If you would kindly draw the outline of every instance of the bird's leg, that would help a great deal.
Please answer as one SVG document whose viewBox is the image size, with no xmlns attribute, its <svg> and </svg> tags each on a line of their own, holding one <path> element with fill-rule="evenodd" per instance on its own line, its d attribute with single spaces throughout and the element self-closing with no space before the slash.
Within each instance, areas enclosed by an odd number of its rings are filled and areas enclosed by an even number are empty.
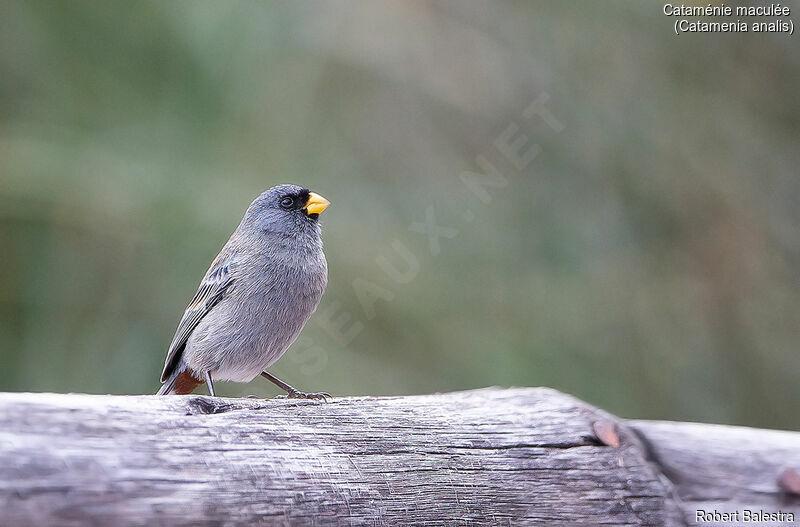
<svg viewBox="0 0 800 527">
<path fill-rule="evenodd" d="M 328 398 L 332 397 L 330 394 L 325 392 L 309 393 L 302 392 L 266 371 L 264 371 L 260 374 L 280 388 L 287 392 L 286 398 L 309 399 L 314 399 L 327 401 Z"/>
<path fill-rule="evenodd" d="M 209 394 L 213 397 L 215 397 L 215 393 L 212 381 L 211 374 L 208 370 L 205 374 L 206 381 L 207 387 L 208 385 Z"/>
</svg>

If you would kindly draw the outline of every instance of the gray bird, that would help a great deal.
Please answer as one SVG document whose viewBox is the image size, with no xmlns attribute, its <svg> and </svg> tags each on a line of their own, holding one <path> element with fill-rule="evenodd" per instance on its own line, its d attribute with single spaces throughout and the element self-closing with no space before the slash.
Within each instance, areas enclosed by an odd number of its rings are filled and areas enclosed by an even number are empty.
<svg viewBox="0 0 800 527">
<path fill-rule="evenodd" d="M 182 318 L 168 350 L 158 394 L 188 394 L 203 382 L 207 383 L 210 394 L 214 395 L 213 380 L 248 382 L 260 374 L 286 391 L 288 397 L 324 399 L 330 395 L 323 393 L 303 393 L 268 373 L 265 369 L 278 360 L 297 337 L 318 305 L 327 285 L 327 264 L 323 253 L 319 215 L 330 204 L 325 198 L 302 187 L 287 184 L 274 187 L 264 192 L 251 203 L 240 224 L 212 263 Z"/>
</svg>

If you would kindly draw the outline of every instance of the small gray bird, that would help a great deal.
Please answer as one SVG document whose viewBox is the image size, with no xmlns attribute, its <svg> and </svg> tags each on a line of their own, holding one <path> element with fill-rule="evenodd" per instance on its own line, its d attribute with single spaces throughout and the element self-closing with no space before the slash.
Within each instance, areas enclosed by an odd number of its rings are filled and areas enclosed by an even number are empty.
<svg viewBox="0 0 800 527">
<path fill-rule="evenodd" d="M 239 225 L 211 265 L 183 316 L 168 350 L 158 394 L 188 394 L 203 382 L 207 383 L 210 394 L 214 396 L 213 380 L 248 382 L 260 374 L 287 392 L 287 397 L 323 399 L 330 396 L 325 393 L 303 393 L 267 372 L 266 368 L 278 360 L 297 337 L 318 305 L 327 285 L 327 265 L 322 248 L 319 214 L 328 207 L 329 201 L 305 188 L 288 184 L 274 187 L 264 192 L 251 203 Z"/>
</svg>

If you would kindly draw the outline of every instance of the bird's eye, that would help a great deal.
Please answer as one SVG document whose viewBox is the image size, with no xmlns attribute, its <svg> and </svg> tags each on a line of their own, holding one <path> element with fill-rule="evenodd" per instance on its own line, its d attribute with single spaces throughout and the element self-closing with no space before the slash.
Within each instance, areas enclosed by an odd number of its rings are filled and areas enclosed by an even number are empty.
<svg viewBox="0 0 800 527">
<path fill-rule="evenodd" d="M 290 197 L 286 197 L 282 198 L 280 202 L 280 206 L 285 209 L 289 209 L 293 207 L 294 203 L 294 199 Z"/>
</svg>

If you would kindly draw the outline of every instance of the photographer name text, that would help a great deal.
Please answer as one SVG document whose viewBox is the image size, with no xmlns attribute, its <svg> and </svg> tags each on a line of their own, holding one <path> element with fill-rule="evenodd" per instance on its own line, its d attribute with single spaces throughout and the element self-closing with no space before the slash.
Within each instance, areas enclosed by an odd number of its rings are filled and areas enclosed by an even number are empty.
<svg viewBox="0 0 800 527">
<path fill-rule="evenodd" d="M 795 522 L 795 514 L 792 512 L 755 510 L 745 509 L 733 511 L 720 512 L 715 509 L 710 511 L 702 509 L 697 509 L 695 516 L 695 523 L 735 523 L 739 524 L 748 523 L 773 523 L 783 525 L 787 525 Z"/>
</svg>

